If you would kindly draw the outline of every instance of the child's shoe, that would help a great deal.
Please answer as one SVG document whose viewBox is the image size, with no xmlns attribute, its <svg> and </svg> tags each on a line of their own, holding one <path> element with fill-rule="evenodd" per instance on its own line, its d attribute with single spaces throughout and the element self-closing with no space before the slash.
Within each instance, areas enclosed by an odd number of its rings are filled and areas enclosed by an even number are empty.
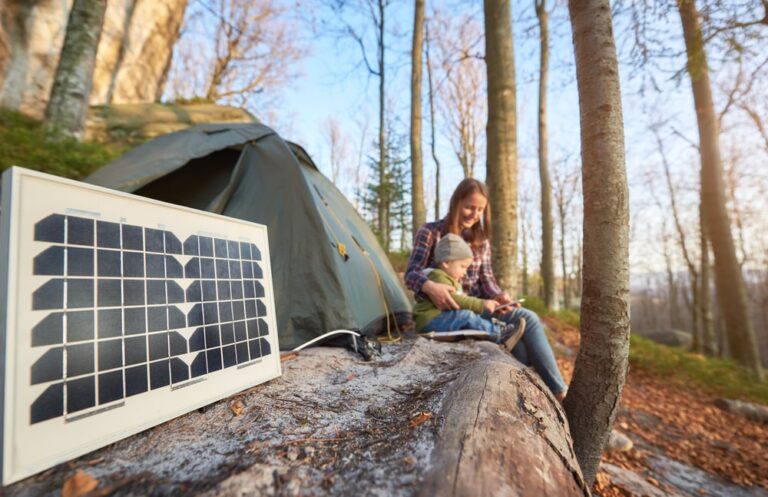
<svg viewBox="0 0 768 497">
<path fill-rule="evenodd" d="M 500 342 L 506 351 L 511 352 L 512 350 L 522 337 L 525 331 L 526 322 L 524 318 L 521 318 L 516 326 L 511 324 L 505 324 L 502 330 Z"/>
</svg>

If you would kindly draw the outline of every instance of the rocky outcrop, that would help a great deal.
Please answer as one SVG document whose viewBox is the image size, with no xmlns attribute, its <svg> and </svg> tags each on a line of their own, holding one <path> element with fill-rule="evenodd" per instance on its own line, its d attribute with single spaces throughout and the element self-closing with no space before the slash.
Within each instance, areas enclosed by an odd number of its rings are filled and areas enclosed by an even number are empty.
<svg viewBox="0 0 768 497">
<path fill-rule="evenodd" d="M 94 88 L 91 98 L 91 105 L 154 102 L 160 99 L 170 65 L 173 47 L 178 38 L 188 0 L 110 0 L 110 5 L 115 11 L 114 17 L 108 17 L 97 57 L 98 61 L 94 76 Z"/>
<path fill-rule="evenodd" d="M 188 0 L 109 0 L 97 56 L 91 99 L 92 104 L 154 102 L 160 98 L 170 63 L 174 44 L 178 37 Z M 42 118 L 49 97 L 63 41 L 72 0 L 5 0 L 0 16 L 0 105 L 19 110 L 33 117 Z"/>
<path fill-rule="evenodd" d="M 131 143 L 140 142 L 165 134 L 181 130 L 197 124 L 230 122 L 235 123 L 256 122 L 255 118 L 243 109 L 213 104 L 187 104 L 183 105 L 150 103 L 92 106 L 86 122 L 85 138 L 92 141 L 114 143 L 118 142 Z"/>
<path fill-rule="evenodd" d="M 18 110 L 35 118 L 42 118 L 50 94 L 61 49 L 66 31 L 66 25 L 72 0 L 39 0 L 35 1 L 15 0 L 6 0 L 3 9 L 2 38 L 8 40 L 8 48 L 9 58 L 0 77 L 0 105 Z"/>
</svg>

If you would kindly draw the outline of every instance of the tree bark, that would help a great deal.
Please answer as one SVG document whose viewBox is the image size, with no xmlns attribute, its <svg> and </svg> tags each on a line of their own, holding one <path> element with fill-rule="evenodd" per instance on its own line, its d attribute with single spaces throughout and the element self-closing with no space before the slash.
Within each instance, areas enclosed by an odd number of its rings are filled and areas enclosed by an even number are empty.
<svg viewBox="0 0 768 497">
<path fill-rule="evenodd" d="M 436 153 L 435 124 L 435 115 L 434 92 L 432 73 L 432 68 L 430 54 L 430 46 L 431 40 L 429 34 L 429 28 L 427 24 L 425 27 L 426 35 L 425 51 L 428 81 L 428 90 L 430 113 L 430 145 L 431 153 L 435 166 L 435 189 L 434 220 L 440 219 L 440 162 Z"/>
<path fill-rule="evenodd" d="M 694 0 L 677 0 L 684 35 L 687 54 L 687 69 L 691 80 L 700 140 L 701 170 L 701 199 L 708 236 L 714 252 L 717 295 L 726 326 L 730 351 L 734 358 L 753 371 L 756 378 L 763 380 L 763 375 L 759 352 L 751 319 L 743 276 L 738 261 L 725 202 L 722 165 L 719 147 L 719 132 L 712 99 L 705 49 L 697 11 Z"/>
<path fill-rule="evenodd" d="M 95 65 L 96 55 L 102 29 L 107 0 L 75 0 L 70 13 L 64 42 L 50 98 L 46 110 L 46 122 L 50 128 L 59 130 L 63 135 L 82 139 L 93 82 L 92 78 Z"/>
<path fill-rule="evenodd" d="M 570 300 L 569 277 L 567 269 L 567 261 L 565 245 L 565 223 L 566 215 L 564 209 L 561 209 L 560 214 L 561 237 L 560 239 L 561 266 L 563 277 L 563 308 L 568 309 L 571 305 Z"/>
<path fill-rule="evenodd" d="M 385 121 L 386 110 L 385 105 L 385 46 L 384 42 L 385 28 L 385 10 L 383 0 L 378 0 L 379 19 L 377 25 L 377 56 L 379 79 L 379 185 L 382 189 L 379 196 L 378 213 L 378 227 L 384 250 L 388 253 L 390 243 L 389 220 L 389 192 L 382 190 L 387 181 L 386 175 L 388 167 L 386 126 Z"/>
<path fill-rule="evenodd" d="M 548 139 L 546 113 L 547 109 L 547 89 L 549 50 L 548 41 L 548 14 L 545 0 L 535 0 L 535 10 L 539 21 L 540 37 L 540 67 L 538 121 L 539 151 L 539 168 L 541 188 L 542 247 L 541 271 L 543 283 L 543 295 L 546 308 L 551 308 L 554 303 L 554 272 L 553 249 L 552 194 L 552 188 L 548 163 Z"/>
<path fill-rule="evenodd" d="M 412 56 L 411 91 L 411 129 L 410 144 L 411 148 L 412 210 L 412 231 L 414 236 L 421 225 L 426 222 L 426 210 L 424 200 L 423 171 L 422 134 L 422 101 L 421 97 L 422 77 L 422 53 L 424 42 L 424 34 L 425 12 L 424 0 L 415 0 L 414 26 Z"/>
<path fill-rule="evenodd" d="M 618 409 L 620 396 L 626 379 L 629 344 L 629 277 L 628 252 L 629 232 L 628 197 L 619 73 L 609 0 L 569 0 L 569 7 L 575 53 L 580 109 L 584 212 L 583 229 L 583 293 L 581 305 L 581 344 L 565 406 L 574 440 L 574 448 L 586 481 L 590 487 L 594 480 L 600 458 Z"/>
<path fill-rule="evenodd" d="M 501 287 L 513 293 L 517 291 L 517 170 L 515 77 L 511 6 L 509 0 L 484 0 L 486 64 L 488 93 L 487 152 L 487 174 L 486 179 L 489 189 L 491 211 L 493 215 L 492 232 L 492 265 L 497 279 Z"/>
<path fill-rule="evenodd" d="M 493 344 L 478 342 L 477 347 L 481 354 L 478 360 L 466 366 L 447 394 L 440 414 L 444 419 L 430 463 L 430 469 L 423 475 L 417 497 L 445 496 L 450 497 L 540 496 L 549 495 L 563 497 L 589 496 L 590 492 L 581 476 L 572 451 L 568 449 L 570 441 L 562 426 L 565 422 L 562 411 L 544 385 L 522 365 Z"/>
<path fill-rule="evenodd" d="M 709 247 L 703 215 L 703 205 L 699 204 L 700 231 L 700 259 L 699 303 L 700 309 L 699 313 L 701 330 L 703 339 L 703 349 L 705 354 L 714 357 L 718 355 L 718 346 L 713 325 L 713 321 L 710 303 L 710 285 L 709 274 L 710 270 L 709 251 Z"/>
</svg>

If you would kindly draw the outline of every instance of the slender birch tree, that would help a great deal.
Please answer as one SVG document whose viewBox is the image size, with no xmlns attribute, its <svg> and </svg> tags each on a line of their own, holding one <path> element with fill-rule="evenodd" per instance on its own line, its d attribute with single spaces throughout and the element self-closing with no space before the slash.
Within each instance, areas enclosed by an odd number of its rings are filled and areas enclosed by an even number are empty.
<svg viewBox="0 0 768 497">
<path fill-rule="evenodd" d="M 412 231 L 413 237 L 421 225 L 426 222 L 426 209 L 424 201 L 423 173 L 422 128 L 422 53 L 424 42 L 425 9 L 424 0 L 415 0 L 412 58 L 411 87 L 411 131 L 410 135 L 412 196 Z"/>
<path fill-rule="evenodd" d="M 629 230 L 628 189 L 626 172 L 622 110 L 617 56 L 612 27 L 612 14 L 609 0 L 569 0 L 579 93 L 584 205 L 583 234 L 583 291 L 581 307 L 581 343 L 569 392 L 564 403 L 574 442 L 574 449 L 586 482 L 590 487 L 594 480 L 602 452 L 618 409 L 620 396 L 626 380 L 629 345 L 629 267 L 628 260 Z"/>
<path fill-rule="evenodd" d="M 101 35 L 107 0 L 75 0 L 72 6 L 67 25 L 67 29 L 50 97 L 45 113 L 47 125 L 65 135 L 81 139 L 84 131 L 92 88 L 97 49 Z"/>
<path fill-rule="evenodd" d="M 428 94 L 430 113 L 430 148 L 432 157 L 435 164 L 435 192 L 434 219 L 440 219 L 440 177 L 441 165 L 436 152 L 435 123 L 435 91 L 433 83 L 433 74 L 430 48 L 432 41 L 429 29 L 429 24 L 425 23 L 425 29 L 426 35 L 425 54 L 427 70 L 428 90 Z"/>
<path fill-rule="evenodd" d="M 546 0 L 534 0 L 535 9 L 539 24 L 540 54 L 538 125 L 539 155 L 539 167 L 541 190 L 541 211 L 542 245 L 541 273 L 542 277 L 544 302 L 547 308 L 551 308 L 554 303 L 554 295 L 555 289 L 554 274 L 552 200 L 552 187 L 549 170 L 548 159 L 548 141 L 546 113 L 547 109 L 547 88 L 549 55 L 548 32 L 548 13 L 546 9 Z"/>
</svg>

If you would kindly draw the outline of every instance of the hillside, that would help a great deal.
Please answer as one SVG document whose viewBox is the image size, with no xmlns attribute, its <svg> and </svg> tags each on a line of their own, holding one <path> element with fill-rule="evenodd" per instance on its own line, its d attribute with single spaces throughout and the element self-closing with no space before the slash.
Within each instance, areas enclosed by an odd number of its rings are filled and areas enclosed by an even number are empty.
<svg viewBox="0 0 768 497">
<path fill-rule="evenodd" d="M 633 440 L 635 446 L 627 452 L 610 452 L 605 455 L 593 490 L 602 497 L 651 496 L 697 496 L 768 497 L 768 425 L 719 409 L 714 403 L 724 397 L 768 404 L 768 385 L 753 383 L 746 372 L 732 362 L 712 359 L 657 344 L 632 336 L 630 367 L 615 427 Z M 570 353 L 557 358 L 567 380 L 571 377 L 579 339 L 578 329 L 557 318 L 544 318 L 548 325 Z"/>
</svg>

